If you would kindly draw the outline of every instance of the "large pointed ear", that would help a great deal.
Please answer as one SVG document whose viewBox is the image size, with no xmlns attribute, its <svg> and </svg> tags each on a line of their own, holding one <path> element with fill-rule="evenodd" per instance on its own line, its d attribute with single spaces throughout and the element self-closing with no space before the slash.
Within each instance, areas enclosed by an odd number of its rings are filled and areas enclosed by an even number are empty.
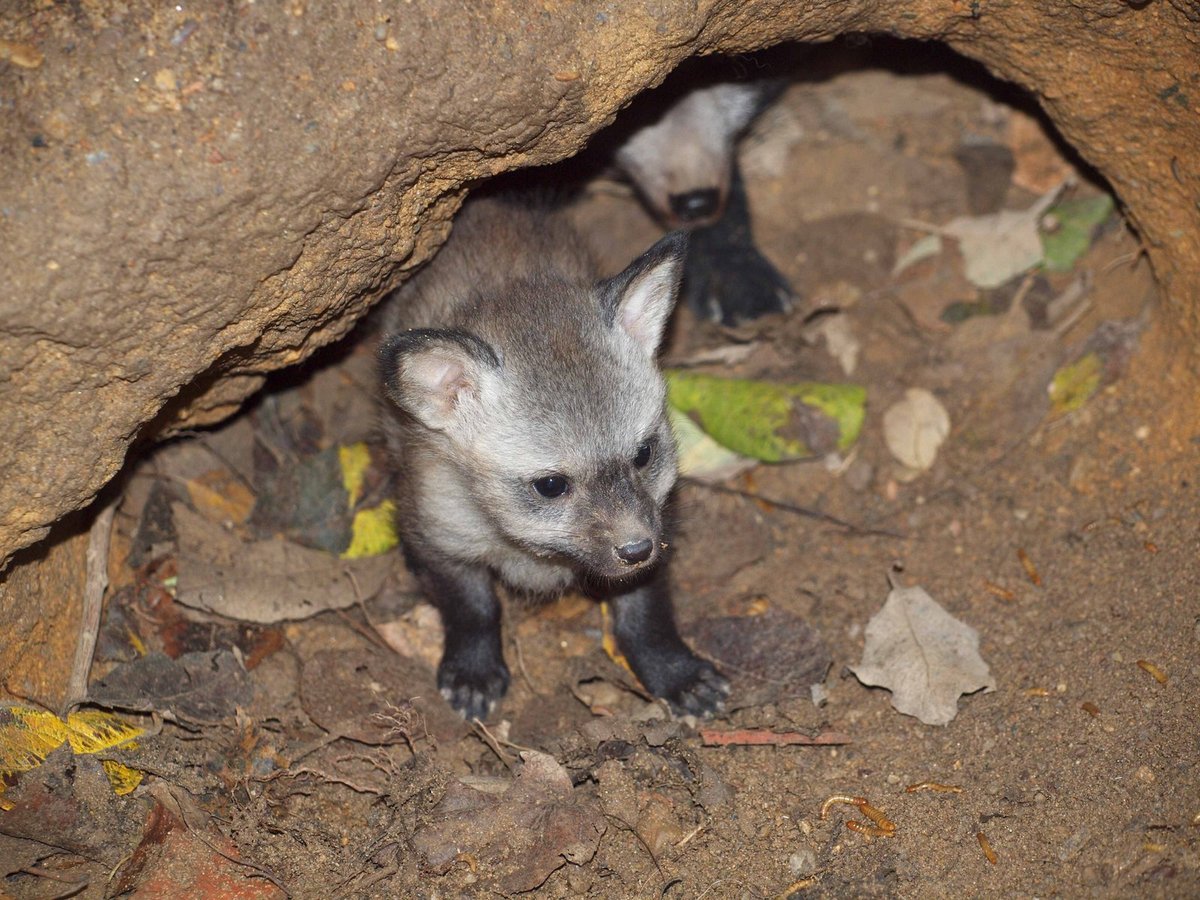
<svg viewBox="0 0 1200 900">
<path fill-rule="evenodd" d="M 500 371 L 500 359 L 488 344 L 468 332 L 455 330 L 415 329 L 393 336 L 380 349 L 381 372 L 386 394 L 398 406 L 412 415 L 430 429 L 440 431 L 464 424 L 463 419 L 479 406 Z"/>
<path fill-rule="evenodd" d="M 677 298 L 687 246 L 686 232 L 678 231 L 665 236 L 618 275 L 600 284 L 602 314 L 607 325 L 621 328 L 631 336 L 648 356 L 654 356 L 662 339 L 665 326 Z"/>
</svg>

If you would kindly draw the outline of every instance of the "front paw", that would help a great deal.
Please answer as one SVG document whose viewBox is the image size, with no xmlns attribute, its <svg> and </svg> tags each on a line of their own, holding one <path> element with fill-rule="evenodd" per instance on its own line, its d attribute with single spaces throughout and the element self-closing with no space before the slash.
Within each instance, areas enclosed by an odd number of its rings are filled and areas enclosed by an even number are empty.
<svg viewBox="0 0 1200 900">
<path fill-rule="evenodd" d="M 730 683 L 711 663 L 688 652 L 669 659 L 656 660 L 644 674 L 639 673 L 639 677 L 652 694 L 666 700 L 675 715 L 692 715 L 704 718 L 723 709 L 724 703 L 730 692 Z"/>
<path fill-rule="evenodd" d="M 510 681 L 510 673 L 502 658 L 466 653 L 448 654 L 441 661 L 438 671 L 438 685 L 440 693 L 454 709 L 468 721 L 486 719 L 500 699 L 506 694 Z"/>
<path fill-rule="evenodd" d="M 707 237 L 701 233 L 693 233 L 682 290 L 688 304 L 700 315 L 731 326 L 769 314 L 787 312 L 793 304 L 794 292 L 787 280 L 753 245 L 703 247 Z M 716 235 L 708 240 L 715 243 L 721 235 Z"/>
</svg>

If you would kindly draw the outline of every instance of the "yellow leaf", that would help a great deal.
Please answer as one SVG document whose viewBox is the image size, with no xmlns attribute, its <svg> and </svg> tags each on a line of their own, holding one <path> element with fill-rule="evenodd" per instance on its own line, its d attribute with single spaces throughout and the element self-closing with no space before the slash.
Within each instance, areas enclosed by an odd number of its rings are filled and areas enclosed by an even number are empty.
<svg viewBox="0 0 1200 900">
<path fill-rule="evenodd" d="M 144 643 L 139 636 L 131 629 L 127 627 L 126 630 L 130 644 L 139 656 L 146 656 L 148 651 Z"/>
<path fill-rule="evenodd" d="M 65 722 L 51 712 L 27 707 L 10 707 L 0 711 L 0 778 L 12 776 L 38 767 L 49 754 L 63 743 L 68 741 L 74 753 L 93 753 L 129 742 L 142 734 L 144 730 L 122 720 L 114 714 L 97 710 L 86 710 L 70 714 Z"/>
<path fill-rule="evenodd" d="M 618 665 L 633 674 L 632 670 L 627 660 L 618 648 L 615 636 L 612 631 L 612 620 L 609 606 L 607 602 L 601 602 L 602 624 L 602 646 L 608 656 Z"/>
<path fill-rule="evenodd" d="M 364 485 L 366 472 L 370 464 L 370 453 L 366 444 L 361 442 L 356 444 L 339 446 L 338 451 L 339 460 L 342 470 L 344 487 L 348 495 L 348 508 L 353 509 L 361 498 Z"/>
<path fill-rule="evenodd" d="M 99 710 L 85 710 L 69 714 L 67 722 L 67 738 L 74 752 L 78 754 L 99 752 L 129 742 L 143 734 L 143 730 L 119 718 L 115 714 Z"/>
<path fill-rule="evenodd" d="M 390 499 L 373 508 L 359 511 L 354 517 L 352 524 L 352 538 L 349 546 L 340 556 L 345 559 L 355 559 L 379 555 L 395 547 L 399 543 L 395 528 L 395 505 Z"/>
<path fill-rule="evenodd" d="M 114 760 L 102 760 L 101 764 L 116 795 L 121 796 L 132 792 L 143 781 L 144 773 L 139 770 L 126 766 Z"/>
<path fill-rule="evenodd" d="M 1097 353 L 1090 352 L 1079 359 L 1059 369 L 1054 376 L 1048 390 L 1051 401 L 1051 413 L 1055 418 L 1078 410 L 1093 396 L 1100 387 L 1103 373 L 1101 359 Z"/>
<path fill-rule="evenodd" d="M 0 778 L 9 777 L 34 768 L 42 763 L 49 754 L 66 740 L 66 725 L 53 713 L 26 707 L 10 707 L 0 712 Z"/>
<path fill-rule="evenodd" d="M 240 524 L 248 520 L 255 503 L 255 496 L 244 484 L 225 470 L 215 469 L 186 482 L 189 498 L 194 508 L 208 520 L 221 524 L 230 521 Z"/>
</svg>

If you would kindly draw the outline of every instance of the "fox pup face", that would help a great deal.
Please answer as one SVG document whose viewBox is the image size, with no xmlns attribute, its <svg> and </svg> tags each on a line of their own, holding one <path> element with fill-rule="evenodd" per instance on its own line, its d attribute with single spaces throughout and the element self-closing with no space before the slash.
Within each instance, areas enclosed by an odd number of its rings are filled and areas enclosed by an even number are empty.
<svg viewBox="0 0 1200 900">
<path fill-rule="evenodd" d="M 509 543 L 536 557 L 566 562 L 585 575 L 606 580 L 623 579 L 651 566 L 660 557 L 663 533 L 662 506 L 676 478 L 675 446 L 665 412 L 665 388 L 654 358 L 677 293 L 685 245 L 684 237 L 670 234 L 616 277 L 593 285 L 570 284 L 550 276 L 512 286 L 512 296 L 480 299 L 481 312 L 469 330 L 419 329 L 392 337 L 381 351 L 387 393 L 453 466 L 457 485 L 473 503 L 476 513 Z"/>
<path fill-rule="evenodd" d="M 755 113 L 758 95 L 755 83 L 718 83 L 694 90 L 667 108 L 660 118 L 637 130 L 617 152 L 615 161 L 632 178 L 647 204 L 658 218 L 670 227 L 696 227 L 711 224 L 721 217 L 730 188 L 730 177 L 736 141 Z"/>
</svg>

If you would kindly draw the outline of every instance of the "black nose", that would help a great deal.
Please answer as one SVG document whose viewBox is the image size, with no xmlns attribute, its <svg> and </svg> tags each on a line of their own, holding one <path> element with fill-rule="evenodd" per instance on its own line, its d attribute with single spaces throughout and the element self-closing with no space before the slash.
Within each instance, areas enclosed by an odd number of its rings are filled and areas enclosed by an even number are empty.
<svg viewBox="0 0 1200 900">
<path fill-rule="evenodd" d="M 669 202 L 672 212 L 683 222 L 697 222 L 714 216 L 719 209 L 720 199 L 718 190 L 713 188 L 695 190 L 680 194 L 674 194 L 669 197 Z"/>
<path fill-rule="evenodd" d="M 643 539 L 639 541 L 629 543 L 615 548 L 616 555 L 624 562 L 631 565 L 646 561 L 652 555 L 653 545 L 651 539 Z"/>
</svg>

